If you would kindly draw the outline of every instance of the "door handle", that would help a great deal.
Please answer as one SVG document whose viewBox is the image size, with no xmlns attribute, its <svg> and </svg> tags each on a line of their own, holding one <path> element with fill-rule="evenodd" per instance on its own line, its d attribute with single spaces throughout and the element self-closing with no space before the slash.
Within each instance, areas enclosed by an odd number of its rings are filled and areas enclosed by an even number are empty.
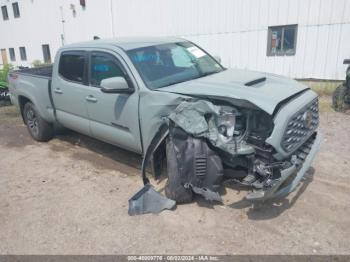
<svg viewBox="0 0 350 262">
<path fill-rule="evenodd" d="M 90 95 L 86 97 L 86 100 L 90 102 L 96 103 L 97 101 L 97 100 L 94 96 Z"/>
<path fill-rule="evenodd" d="M 63 94 L 62 90 L 59 88 L 55 88 L 54 91 L 55 93 L 59 94 Z"/>
</svg>

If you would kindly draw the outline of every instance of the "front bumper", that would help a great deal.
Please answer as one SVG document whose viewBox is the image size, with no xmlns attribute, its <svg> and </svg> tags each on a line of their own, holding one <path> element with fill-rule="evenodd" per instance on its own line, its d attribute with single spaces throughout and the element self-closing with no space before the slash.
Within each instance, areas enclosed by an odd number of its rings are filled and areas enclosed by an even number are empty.
<svg viewBox="0 0 350 262">
<path fill-rule="evenodd" d="M 310 151 L 301 165 L 301 167 L 297 167 L 297 164 L 294 164 L 286 169 L 282 170 L 280 178 L 277 180 L 275 182 L 270 188 L 263 190 L 254 191 L 248 194 L 246 197 L 249 200 L 265 200 L 279 197 L 283 197 L 294 191 L 310 167 L 318 151 L 319 151 L 322 139 L 322 135 L 319 133 L 317 133 Z M 289 177 L 295 174 L 297 171 L 296 175 L 292 181 L 286 185 L 282 187 L 281 186 Z"/>
</svg>

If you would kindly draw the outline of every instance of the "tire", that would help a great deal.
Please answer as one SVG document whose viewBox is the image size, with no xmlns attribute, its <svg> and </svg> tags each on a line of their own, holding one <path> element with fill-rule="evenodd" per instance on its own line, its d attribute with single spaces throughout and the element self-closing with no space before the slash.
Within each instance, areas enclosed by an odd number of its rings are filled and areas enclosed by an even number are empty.
<svg viewBox="0 0 350 262">
<path fill-rule="evenodd" d="M 347 87 L 343 84 L 342 84 L 336 88 L 333 94 L 332 101 L 333 106 L 334 110 L 340 112 L 344 112 L 346 109 L 345 96 L 346 98 L 347 92 Z"/>
<path fill-rule="evenodd" d="M 30 102 L 28 102 L 24 105 L 23 110 L 23 115 L 24 121 L 30 134 L 34 140 L 41 142 L 45 142 L 50 140 L 53 137 L 54 133 L 53 126 L 42 118 L 39 114 L 34 104 Z"/>
<path fill-rule="evenodd" d="M 167 167 L 168 179 L 167 183 L 165 187 L 165 195 L 169 198 L 173 200 L 178 204 L 183 204 L 192 202 L 193 196 L 193 191 L 189 188 L 185 188 L 181 181 L 180 172 L 178 172 L 178 168 L 175 149 L 172 141 L 168 139 L 166 146 Z"/>
</svg>

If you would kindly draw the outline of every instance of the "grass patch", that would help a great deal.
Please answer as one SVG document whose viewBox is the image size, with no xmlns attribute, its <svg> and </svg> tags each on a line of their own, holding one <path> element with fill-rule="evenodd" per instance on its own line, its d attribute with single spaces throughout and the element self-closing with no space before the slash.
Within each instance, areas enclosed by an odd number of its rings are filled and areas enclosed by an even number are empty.
<svg viewBox="0 0 350 262">
<path fill-rule="evenodd" d="M 332 106 L 332 101 L 330 97 L 325 96 L 321 96 L 319 99 L 319 109 L 321 113 L 326 112 L 335 112 Z"/>
<path fill-rule="evenodd" d="M 343 81 L 327 80 L 297 80 L 300 82 L 308 86 L 320 96 L 332 96 L 332 95 L 334 91 Z"/>
</svg>

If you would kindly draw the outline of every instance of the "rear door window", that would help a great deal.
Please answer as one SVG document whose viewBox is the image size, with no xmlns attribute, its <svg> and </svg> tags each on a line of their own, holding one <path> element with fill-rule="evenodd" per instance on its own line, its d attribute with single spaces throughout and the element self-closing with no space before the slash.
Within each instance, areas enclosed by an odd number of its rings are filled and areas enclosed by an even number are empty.
<svg viewBox="0 0 350 262">
<path fill-rule="evenodd" d="M 65 79 L 69 81 L 80 83 L 84 83 L 85 81 L 85 67 L 86 57 L 84 53 L 82 52 L 77 52 L 73 53 L 63 53 L 60 58 L 59 69 L 59 74 Z"/>
<path fill-rule="evenodd" d="M 91 57 L 90 70 L 90 85 L 99 87 L 102 80 L 109 78 L 116 77 L 124 77 L 125 79 L 125 74 L 116 58 L 115 59 L 112 55 L 101 53 L 92 53 Z"/>
</svg>

